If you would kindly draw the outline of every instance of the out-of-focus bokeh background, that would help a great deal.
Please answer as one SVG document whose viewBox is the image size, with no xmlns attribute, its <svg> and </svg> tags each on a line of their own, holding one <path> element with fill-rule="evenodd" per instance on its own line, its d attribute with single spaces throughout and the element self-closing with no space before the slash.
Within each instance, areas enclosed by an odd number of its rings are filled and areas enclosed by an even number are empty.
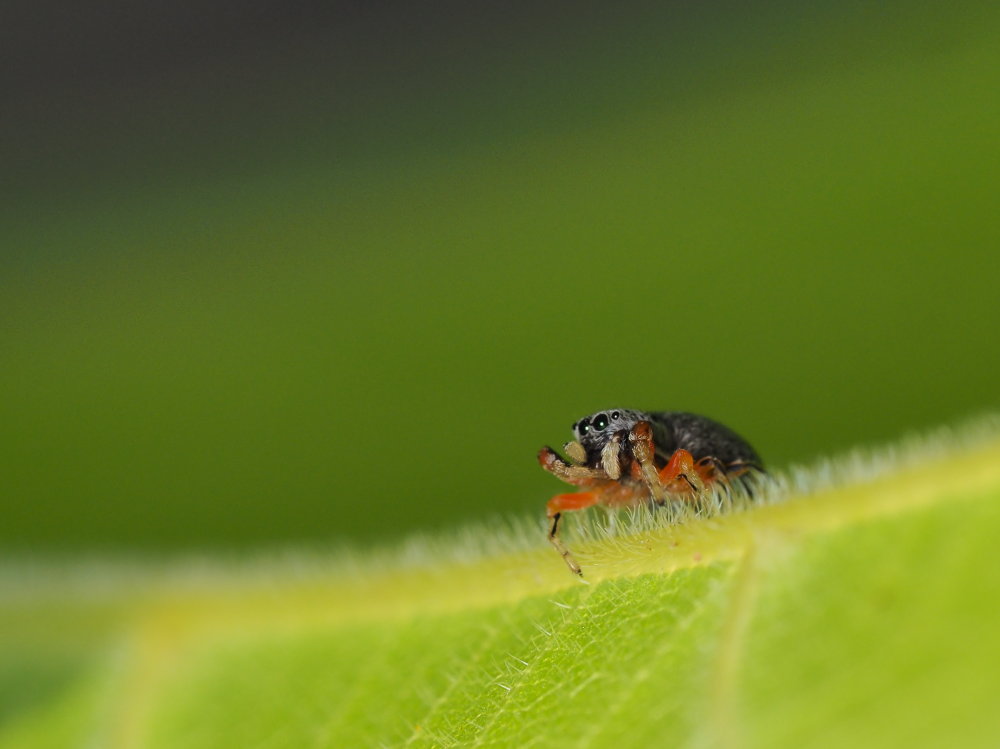
<svg viewBox="0 0 1000 749">
<path fill-rule="evenodd" d="M 993 2 L 531 3 L 289 3 L 276 0 L 73 4 L 17 0 L 0 13 L 0 548 L 17 553 L 160 552 L 374 541 L 504 513 L 536 513 L 560 486 L 534 462 L 539 445 L 564 441 L 578 416 L 608 406 L 693 410 L 714 416 L 746 434 L 775 467 L 998 408 L 1000 239 L 1000 6 Z"/>
</svg>

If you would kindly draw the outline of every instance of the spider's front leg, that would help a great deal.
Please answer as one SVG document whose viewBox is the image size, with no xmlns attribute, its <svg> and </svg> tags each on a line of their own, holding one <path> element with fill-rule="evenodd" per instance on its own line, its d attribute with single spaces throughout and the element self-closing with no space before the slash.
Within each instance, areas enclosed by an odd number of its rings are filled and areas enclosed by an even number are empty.
<svg viewBox="0 0 1000 749">
<path fill-rule="evenodd" d="M 582 446 L 577 442 L 570 442 L 564 448 L 574 464 L 568 463 L 551 448 L 547 446 L 541 449 L 538 456 L 539 462 L 544 469 L 568 483 L 583 487 L 592 486 L 608 480 L 608 475 L 604 469 L 589 468 L 581 464 L 585 458 Z M 600 501 L 598 492 L 590 491 L 582 491 L 574 493 L 560 494 L 551 498 L 547 505 L 547 516 L 552 522 L 548 536 L 550 541 L 564 559 L 570 570 L 575 574 L 582 577 L 582 571 L 572 554 L 559 538 L 558 533 L 560 520 L 563 512 L 579 510 L 592 506 Z"/>
<path fill-rule="evenodd" d="M 642 478 L 648 487 L 653 500 L 659 505 L 663 505 L 672 493 L 684 493 L 690 491 L 699 496 L 705 492 L 705 482 L 698 470 L 693 457 L 689 451 L 682 449 L 676 450 L 664 468 L 657 471 L 654 459 L 656 450 L 649 421 L 641 421 L 634 425 L 629 434 L 629 438 L 633 454 L 640 466 Z M 678 482 L 683 482 L 677 489 Z"/>
<path fill-rule="evenodd" d="M 580 486 L 591 485 L 594 481 L 607 480 L 609 475 L 601 468 L 590 468 L 580 464 L 582 461 L 577 453 L 576 448 L 582 449 L 579 444 L 571 442 L 566 445 L 567 453 L 577 464 L 570 464 L 561 457 L 549 446 L 545 446 L 539 451 L 538 458 L 540 465 L 546 470 L 567 483 Z"/>
<path fill-rule="evenodd" d="M 547 504 L 547 516 L 553 521 L 548 536 L 549 540 L 564 559 L 571 572 L 582 577 L 582 570 L 570 551 L 562 542 L 558 535 L 559 523 L 563 512 L 584 509 L 600 502 L 598 492 L 578 492 L 576 493 L 560 494 L 551 498 Z"/>
</svg>

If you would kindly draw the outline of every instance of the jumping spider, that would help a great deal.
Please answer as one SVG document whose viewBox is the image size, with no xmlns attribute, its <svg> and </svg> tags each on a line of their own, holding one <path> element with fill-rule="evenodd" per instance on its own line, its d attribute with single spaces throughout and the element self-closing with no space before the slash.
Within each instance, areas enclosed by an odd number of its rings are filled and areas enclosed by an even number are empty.
<svg viewBox="0 0 1000 749">
<path fill-rule="evenodd" d="M 610 507 L 634 506 L 648 501 L 661 506 L 671 499 L 695 499 L 704 495 L 709 485 L 719 482 L 728 487 L 764 470 L 762 461 L 750 445 L 730 429 L 703 416 L 680 412 L 647 412 L 625 409 L 599 411 L 573 424 L 575 439 L 564 445 L 566 460 L 546 445 L 537 456 L 542 467 L 564 481 L 582 488 L 579 492 L 555 495 L 547 503 L 547 515 L 552 521 L 548 537 L 573 573 L 582 576 L 582 570 L 558 536 L 560 518 L 564 512 L 580 510 L 598 504 Z"/>
</svg>

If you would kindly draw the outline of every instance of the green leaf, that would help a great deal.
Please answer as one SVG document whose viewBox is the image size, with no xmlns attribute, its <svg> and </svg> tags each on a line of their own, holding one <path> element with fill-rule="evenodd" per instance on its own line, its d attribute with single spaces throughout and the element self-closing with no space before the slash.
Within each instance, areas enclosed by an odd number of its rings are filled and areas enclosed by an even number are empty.
<svg viewBox="0 0 1000 749">
<path fill-rule="evenodd" d="M 0 747 L 112 746 L 117 747 L 591 746 L 792 747 L 995 745 L 1000 725 L 994 697 L 1000 690 L 1000 551 L 1000 443 L 951 439 L 901 451 L 901 457 L 852 458 L 797 474 L 755 507 L 669 524 L 645 513 L 619 518 L 616 530 L 597 512 L 592 522 L 570 523 L 567 538 L 588 575 L 584 583 L 570 575 L 538 526 L 507 533 L 484 531 L 363 558 L 291 557 L 254 562 L 151 565 L 6 565 L 0 589 Z"/>
</svg>

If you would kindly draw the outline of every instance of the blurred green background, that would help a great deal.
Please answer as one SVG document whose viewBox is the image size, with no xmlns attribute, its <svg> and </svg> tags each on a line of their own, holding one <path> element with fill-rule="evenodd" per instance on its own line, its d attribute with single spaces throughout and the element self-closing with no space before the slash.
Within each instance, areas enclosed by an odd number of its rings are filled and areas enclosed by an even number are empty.
<svg viewBox="0 0 1000 749">
<path fill-rule="evenodd" d="M 1000 7 L 994 3 L 765 3 L 457 4 L 176 3 L 167 6 L 110 3 L 75 12 L 60 3 L 10 4 L 0 37 L 6 56 L 0 136 L 0 547 L 11 553 L 160 552 L 368 542 L 501 514 L 538 512 L 560 485 L 534 462 L 538 446 L 563 443 L 578 416 L 609 406 L 691 410 L 712 415 L 744 433 L 775 467 L 998 408 L 999 345 Z"/>
</svg>

